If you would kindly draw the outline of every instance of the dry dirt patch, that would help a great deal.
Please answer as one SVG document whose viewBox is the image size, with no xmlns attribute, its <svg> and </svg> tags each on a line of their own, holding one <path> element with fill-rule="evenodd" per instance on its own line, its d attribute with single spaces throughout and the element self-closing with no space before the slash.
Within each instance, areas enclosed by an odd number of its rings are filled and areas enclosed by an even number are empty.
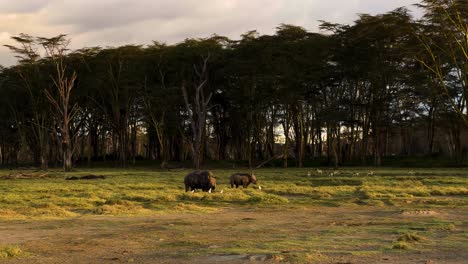
<svg viewBox="0 0 468 264">
<path fill-rule="evenodd" d="M 440 245 L 424 245 L 424 255 L 420 250 L 397 252 L 387 249 L 397 238 L 394 228 L 398 228 L 400 217 L 388 218 L 388 216 L 395 216 L 400 212 L 396 208 L 383 213 L 377 208 L 342 207 L 338 208 L 322 207 L 305 207 L 288 209 L 243 207 L 244 208 L 227 208 L 210 213 L 172 213 L 143 217 L 124 217 L 92 216 L 63 220 L 50 220 L 4 221 L 0 223 L 0 243 L 17 245 L 30 255 L 26 257 L 7 259 L 0 262 L 10 264 L 68 263 L 244 263 L 424 263 L 431 261 L 438 263 L 463 263 L 468 257 L 468 252 L 459 245 L 452 248 L 445 248 Z M 446 213 L 450 217 L 455 214 L 460 217 L 465 217 L 454 210 Z M 331 225 L 338 220 L 344 225 Z M 404 223 L 411 223 L 414 219 L 406 219 Z M 361 223 L 374 223 L 370 225 L 357 225 Z M 442 235 L 451 235 L 443 230 Z"/>
<path fill-rule="evenodd" d="M 53 178 L 47 173 L 25 173 L 19 172 L 21 173 L 9 173 L 8 175 L 0 176 L 0 179 L 10 180 L 13 179 L 34 179 Z"/>
</svg>

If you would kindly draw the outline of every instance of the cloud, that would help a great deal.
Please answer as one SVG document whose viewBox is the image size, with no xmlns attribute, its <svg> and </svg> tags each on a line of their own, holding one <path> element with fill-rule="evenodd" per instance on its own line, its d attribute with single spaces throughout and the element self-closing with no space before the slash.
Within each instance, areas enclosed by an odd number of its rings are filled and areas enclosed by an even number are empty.
<svg viewBox="0 0 468 264">
<path fill-rule="evenodd" d="M 72 25 L 80 32 L 87 31 L 95 31 L 103 29 L 130 25 L 139 22 L 155 18 L 162 20 L 169 20 L 191 14 L 198 15 L 200 6 L 199 1 L 192 0 L 172 1 L 162 1 L 140 0 L 136 1 L 122 0 L 109 0 L 91 1 L 86 0 L 82 1 L 62 1 L 52 5 L 47 9 L 51 15 L 47 17 L 47 22 L 53 25 L 59 25 L 63 24 Z M 72 12 L 62 12 L 65 10 L 72 10 Z"/>
<path fill-rule="evenodd" d="M 300 25 L 312 31 L 317 31 L 318 20 L 350 24 L 357 19 L 357 13 L 368 13 L 375 14 L 387 12 L 401 6 L 407 6 L 418 2 L 418 0 L 313 0 L 179 0 L 61 0 L 0 0 L 0 23 L 2 27 L 0 34 L 0 44 L 12 44 L 8 37 L 24 33 L 37 36 L 53 36 L 66 32 L 72 39 L 72 48 L 80 48 L 86 46 L 112 46 L 128 44 L 142 44 L 149 43 L 153 40 L 170 43 L 178 42 L 191 37 L 207 37 L 215 33 L 238 39 L 241 33 L 255 29 L 264 34 L 272 34 L 280 23 Z M 9 65 L 15 62 L 13 55 L 3 46 L 0 50 L 0 64 Z"/>
<path fill-rule="evenodd" d="M 17 13 L 26 13 L 35 12 L 45 7 L 50 1 L 48 0 L 0 0 L 0 14 Z"/>
</svg>

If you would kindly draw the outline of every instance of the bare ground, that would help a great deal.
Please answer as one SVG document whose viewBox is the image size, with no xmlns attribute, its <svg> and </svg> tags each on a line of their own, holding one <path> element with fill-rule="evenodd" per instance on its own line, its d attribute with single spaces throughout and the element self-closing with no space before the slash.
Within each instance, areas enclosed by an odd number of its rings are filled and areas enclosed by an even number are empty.
<svg viewBox="0 0 468 264">
<path fill-rule="evenodd" d="M 244 207 L 224 208 L 211 213 L 172 213 L 141 217 L 86 216 L 77 218 L 61 220 L 30 220 L 0 221 L 0 245 L 17 245 L 27 253 L 23 257 L 0 260 L 0 263 L 14 264 L 65 263 L 243 263 L 377 263 L 465 263 L 468 258 L 468 244 L 466 233 L 468 212 L 462 208 L 438 210 L 427 214 L 416 211 L 414 214 L 406 212 L 402 213 L 398 208 L 346 206 L 348 207 L 301 207 L 285 209 Z M 424 241 L 416 244 L 409 250 L 393 250 L 392 245 L 399 238 L 398 230 L 415 230 L 422 233 L 426 237 Z M 437 227 L 436 223 L 445 222 L 456 222 L 458 224 L 449 230 Z"/>
</svg>

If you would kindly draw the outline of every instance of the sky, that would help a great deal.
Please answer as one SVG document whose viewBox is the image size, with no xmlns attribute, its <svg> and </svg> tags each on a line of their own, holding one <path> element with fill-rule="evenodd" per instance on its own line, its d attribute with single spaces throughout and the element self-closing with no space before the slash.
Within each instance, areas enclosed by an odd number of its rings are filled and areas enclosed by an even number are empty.
<svg viewBox="0 0 468 264">
<path fill-rule="evenodd" d="M 301 26 L 312 32 L 318 32 L 318 20 L 347 24 L 352 24 L 357 18 L 357 13 L 381 14 L 402 6 L 411 6 L 420 0 L 0 0 L 0 65 L 7 66 L 17 63 L 14 56 L 4 44 L 14 44 L 10 37 L 23 33 L 35 36 L 52 37 L 63 33 L 71 37 L 71 49 L 95 46 L 103 47 L 130 44 L 147 44 L 154 40 L 170 44 L 180 42 L 187 38 L 208 37 L 215 33 L 237 39 L 242 34 L 250 30 L 256 30 L 263 34 L 273 34 L 278 24 L 285 23 Z"/>
</svg>

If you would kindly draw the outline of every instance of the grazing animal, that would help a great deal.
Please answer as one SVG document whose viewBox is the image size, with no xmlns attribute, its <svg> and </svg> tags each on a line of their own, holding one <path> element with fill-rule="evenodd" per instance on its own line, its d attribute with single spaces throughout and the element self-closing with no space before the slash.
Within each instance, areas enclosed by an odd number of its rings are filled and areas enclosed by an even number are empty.
<svg viewBox="0 0 468 264">
<path fill-rule="evenodd" d="M 323 173 L 323 171 L 319 169 L 316 170 L 317 174 L 318 174 L 322 175 Z"/>
<path fill-rule="evenodd" d="M 257 179 L 255 175 L 250 173 L 238 173 L 231 175 L 230 180 L 231 188 L 235 187 L 233 186 L 235 185 L 237 189 L 239 185 L 242 185 L 244 189 L 245 188 L 251 183 L 255 184 L 257 183 Z"/>
<path fill-rule="evenodd" d="M 189 189 L 194 193 L 195 189 L 200 189 L 205 192 L 210 192 L 215 190 L 216 186 L 216 180 L 212 172 L 208 171 L 195 171 L 186 175 L 184 179 L 185 189 L 186 193 L 187 191 L 188 193 Z"/>
<path fill-rule="evenodd" d="M 369 171 L 367 174 L 367 176 L 374 176 L 374 172 L 373 171 Z"/>
</svg>

